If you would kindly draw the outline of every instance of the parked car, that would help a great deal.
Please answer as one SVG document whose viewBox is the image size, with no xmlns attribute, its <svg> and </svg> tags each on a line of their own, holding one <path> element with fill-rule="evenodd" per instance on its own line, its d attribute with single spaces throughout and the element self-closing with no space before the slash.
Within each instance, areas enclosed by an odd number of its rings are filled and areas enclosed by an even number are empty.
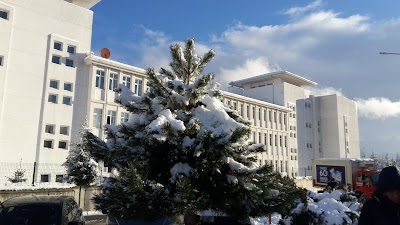
<svg viewBox="0 0 400 225">
<path fill-rule="evenodd" d="M 39 195 L 32 195 L 30 196 L 23 196 L 12 198 L 0 204 L 0 225 L 15 225 L 19 224 L 28 225 L 85 225 L 85 221 L 81 209 L 72 196 L 61 196 Z"/>
</svg>

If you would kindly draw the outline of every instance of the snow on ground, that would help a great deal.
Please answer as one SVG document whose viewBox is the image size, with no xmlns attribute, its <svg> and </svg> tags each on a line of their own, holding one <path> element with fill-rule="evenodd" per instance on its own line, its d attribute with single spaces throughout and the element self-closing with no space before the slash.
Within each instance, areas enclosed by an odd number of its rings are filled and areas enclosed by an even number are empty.
<svg viewBox="0 0 400 225">
<path fill-rule="evenodd" d="M 76 186 L 75 184 L 63 183 L 55 182 L 57 183 L 46 183 L 48 182 L 37 183 L 34 185 L 27 183 L 14 183 L 6 182 L 2 184 L 0 184 L 0 190 L 28 190 L 47 189 L 54 189 L 71 188 Z"/>
</svg>

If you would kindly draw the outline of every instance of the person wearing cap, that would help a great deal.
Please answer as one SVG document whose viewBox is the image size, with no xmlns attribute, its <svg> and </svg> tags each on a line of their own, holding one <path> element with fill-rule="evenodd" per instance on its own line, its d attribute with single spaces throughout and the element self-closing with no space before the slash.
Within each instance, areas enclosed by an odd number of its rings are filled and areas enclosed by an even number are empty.
<svg viewBox="0 0 400 225">
<path fill-rule="evenodd" d="M 371 199 L 367 200 L 362 208 L 360 217 L 359 218 L 358 225 L 400 225 L 400 177 L 397 168 L 393 166 L 383 168 L 381 172 L 378 179 L 378 187 Z"/>
</svg>

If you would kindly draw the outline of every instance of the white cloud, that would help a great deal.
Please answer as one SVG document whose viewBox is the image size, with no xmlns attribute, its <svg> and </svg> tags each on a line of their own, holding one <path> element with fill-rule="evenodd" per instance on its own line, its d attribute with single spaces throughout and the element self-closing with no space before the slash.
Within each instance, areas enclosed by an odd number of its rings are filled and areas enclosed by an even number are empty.
<svg viewBox="0 0 400 225">
<path fill-rule="evenodd" d="M 333 87 L 315 87 L 317 88 L 312 88 L 310 89 L 313 93 L 316 96 L 320 96 L 331 95 L 335 94 L 339 96 L 343 96 L 342 89 L 337 89 Z"/>
<path fill-rule="evenodd" d="M 284 14 L 291 15 L 296 15 L 307 12 L 308 11 L 318 8 L 322 5 L 322 0 L 317 0 L 304 7 L 294 7 L 287 10 Z"/>
<path fill-rule="evenodd" d="M 356 99 L 359 115 L 367 118 L 374 119 L 384 119 L 392 117 L 396 117 L 400 116 L 400 101 L 394 102 L 386 98 L 371 98 L 367 99 Z"/>
<path fill-rule="evenodd" d="M 279 65 L 271 65 L 267 58 L 263 57 L 257 57 L 259 58 L 249 59 L 245 60 L 242 64 L 232 68 L 220 68 L 220 72 L 217 75 L 217 79 L 223 86 L 234 80 L 244 79 L 250 77 L 267 73 L 281 70 Z"/>
</svg>

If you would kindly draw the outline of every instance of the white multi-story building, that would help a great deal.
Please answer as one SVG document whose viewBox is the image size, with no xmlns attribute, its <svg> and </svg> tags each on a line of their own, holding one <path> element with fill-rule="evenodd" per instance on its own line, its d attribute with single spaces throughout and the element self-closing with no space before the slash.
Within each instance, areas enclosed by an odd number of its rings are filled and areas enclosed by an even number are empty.
<svg viewBox="0 0 400 225">
<path fill-rule="evenodd" d="M 292 110 L 288 108 L 278 105 L 236 94 L 224 91 L 222 92 L 225 104 L 236 110 L 241 117 L 248 120 L 251 124 L 251 128 L 250 139 L 252 143 L 262 144 L 265 145 L 265 152 L 257 154 L 257 157 L 259 165 L 271 164 L 275 170 L 281 172 L 283 175 L 296 176 L 298 172 L 297 154 L 293 150 L 295 146 L 291 146 L 293 142 L 290 141 L 289 116 Z"/>
<path fill-rule="evenodd" d="M 298 154 L 298 171 L 300 176 L 311 175 L 311 171 L 312 159 L 323 158 L 341 158 L 360 157 L 357 107 L 355 102 L 342 96 L 334 95 L 321 96 L 315 97 L 308 88 L 318 84 L 295 74 L 285 71 L 279 71 L 258 76 L 231 82 L 230 92 L 286 107 L 292 110 L 289 114 L 289 120 L 290 142 L 291 150 Z"/>
<path fill-rule="evenodd" d="M 311 175 L 311 171 L 312 159 L 323 158 L 359 158 L 360 154 L 358 120 L 356 102 L 345 97 L 334 94 L 332 95 L 320 96 L 316 97 L 312 95 L 309 98 L 297 100 L 298 122 L 298 138 L 299 160 L 299 169 L 300 175 Z"/>
<path fill-rule="evenodd" d="M 54 181 L 61 178 L 65 172 L 64 168 L 60 166 L 66 159 L 74 131 L 79 130 L 85 117 L 88 81 L 87 77 L 88 71 L 83 61 L 91 47 L 93 12 L 89 9 L 100 0 L 4 0 L 0 0 L 0 156 L 0 181 L 4 180 L 6 176 L 12 176 L 16 169 L 20 167 L 26 171 L 25 175 L 31 183 L 35 167 L 35 181 Z"/>
</svg>

